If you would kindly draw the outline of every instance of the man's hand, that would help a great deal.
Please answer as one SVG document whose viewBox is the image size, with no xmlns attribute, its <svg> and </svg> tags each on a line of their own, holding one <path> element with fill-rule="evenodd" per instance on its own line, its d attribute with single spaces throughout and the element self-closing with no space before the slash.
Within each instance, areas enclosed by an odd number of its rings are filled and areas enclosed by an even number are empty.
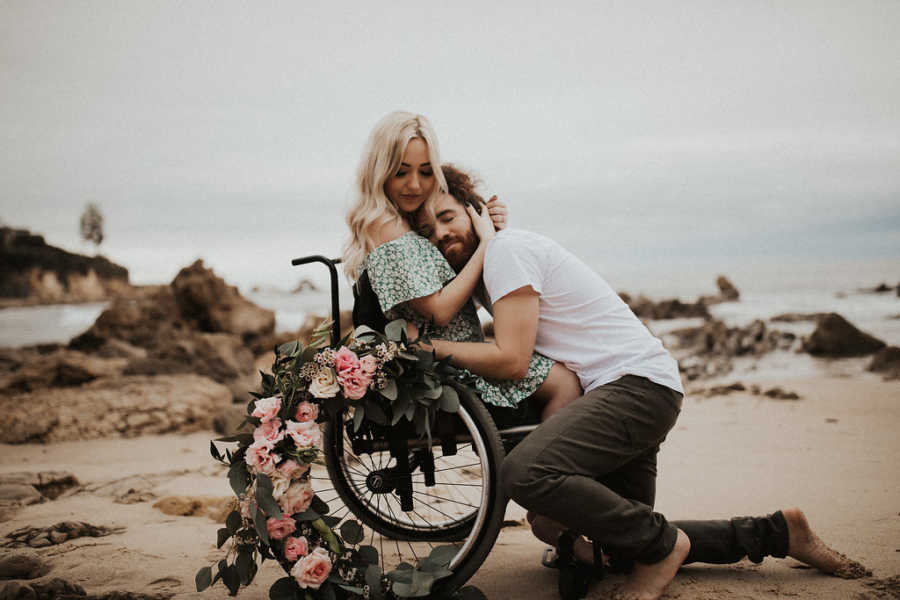
<svg viewBox="0 0 900 600">
<path fill-rule="evenodd" d="M 498 200 L 497 196 L 493 195 L 486 204 L 487 210 L 491 217 L 494 226 L 497 232 L 503 229 L 507 226 L 508 209 L 506 204 Z"/>
</svg>

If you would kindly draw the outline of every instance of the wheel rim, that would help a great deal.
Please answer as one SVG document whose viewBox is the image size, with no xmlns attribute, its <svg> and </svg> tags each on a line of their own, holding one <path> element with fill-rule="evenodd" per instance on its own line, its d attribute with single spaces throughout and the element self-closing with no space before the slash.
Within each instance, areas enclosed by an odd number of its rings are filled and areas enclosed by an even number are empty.
<svg viewBox="0 0 900 600">
<path fill-rule="evenodd" d="M 400 510 L 399 499 L 394 493 L 373 493 L 366 481 L 371 473 L 391 466 L 388 451 L 367 453 L 362 456 L 354 454 L 342 426 L 343 451 L 337 464 L 331 467 L 339 469 L 348 492 L 355 496 L 356 502 L 346 502 L 322 465 L 314 467 L 311 475 L 316 493 L 332 507 L 331 514 L 343 520 L 356 519 L 363 521 L 366 535 L 362 543 L 375 546 L 379 551 L 383 569 L 390 570 L 401 562 L 413 563 L 427 555 L 434 546 L 443 545 L 468 533 L 461 545 L 457 543 L 458 551 L 450 563 L 450 570 L 456 570 L 473 550 L 485 521 L 490 503 L 492 468 L 488 450 L 472 415 L 461 405 L 458 415 L 469 434 L 470 441 L 460 445 L 455 456 L 444 457 L 435 446 L 435 487 L 424 487 L 424 473 L 418 470 L 412 476 L 414 508 L 409 514 Z M 392 529 L 383 534 L 374 528 L 358 513 L 360 509 L 367 511 L 369 520 L 374 519 L 401 531 L 402 537 L 391 536 Z M 352 511 L 349 504 L 357 504 Z"/>
</svg>

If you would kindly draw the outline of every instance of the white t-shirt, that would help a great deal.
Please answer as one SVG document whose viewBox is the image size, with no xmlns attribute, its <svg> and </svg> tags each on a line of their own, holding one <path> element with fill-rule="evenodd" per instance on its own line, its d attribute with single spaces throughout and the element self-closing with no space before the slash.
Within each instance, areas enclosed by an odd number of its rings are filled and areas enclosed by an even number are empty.
<svg viewBox="0 0 900 600">
<path fill-rule="evenodd" d="M 535 233 L 513 229 L 503 229 L 488 243 L 485 259 L 483 277 L 491 305 L 514 290 L 530 285 L 539 295 L 539 319 L 534 350 L 565 365 L 577 375 L 585 392 L 629 374 L 641 376 L 682 393 L 683 389 L 677 363 L 657 338 L 653 336 L 609 285 L 583 262 L 551 239 Z"/>
</svg>

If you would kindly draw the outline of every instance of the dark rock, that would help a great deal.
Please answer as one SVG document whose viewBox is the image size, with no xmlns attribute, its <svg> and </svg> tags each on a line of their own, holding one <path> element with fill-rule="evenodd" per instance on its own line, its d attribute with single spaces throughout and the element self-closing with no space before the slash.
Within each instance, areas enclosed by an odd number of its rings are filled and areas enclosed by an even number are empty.
<svg viewBox="0 0 900 600">
<path fill-rule="evenodd" d="M 816 330 L 803 342 L 803 350 L 817 356 L 838 357 L 861 356 L 874 353 L 887 345 L 884 342 L 858 329 L 837 313 L 831 313 L 819 320 Z"/>
<path fill-rule="evenodd" d="M 710 318 L 706 304 L 702 302 L 690 303 L 685 303 L 677 299 L 671 299 L 655 302 L 644 296 L 633 299 L 627 294 L 619 294 L 635 315 L 643 319 L 652 319 L 656 320 L 682 318 Z"/>
<path fill-rule="evenodd" d="M 128 287 L 128 270 L 100 256 L 90 257 L 71 253 L 46 244 L 42 236 L 32 234 L 28 231 L 0 227 L 0 297 L 17 299 L 25 303 L 94 301 L 107 299 L 125 291 Z"/>
<path fill-rule="evenodd" d="M 0 554 L 0 578 L 5 579 L 34 579 L 43 576 L 51 570 L 51 566 L 47 563 L 35 552 L 28 550 Z"/>
<path fill-rule="evenodd" d="M 900 348 L 893 346 L 888 346 L 878 351 L 874 356 L 870 364 L 868 365 L 867 370 L 871 372 L 882 373 L 886 379 L 895 379 L 900 378 Z"/>
<path fill-rule="evenodd" d="M 37 600 L 37 595 L 31 586 L 15 581 L 9 581 L 0 585 L 0 600 Z"/>
<path fill-rule="evenodd" d="M 794 392 L 790 392 L 786 391 L 779 387 L 775 387 L 764 392 L 763 395 L 770 398 L 781 400 L 796 400 L 800 399 L 800 396 Z"/>
<path fill-rule="evenodd" d="M 12 484 L 32 487 L 36 491 L 45 498 L 53 500 L 70 490 L 80 485 L 74 475 L 68 472 L 60 471 L 43 471 L 39 472 L 16 472 L 0 474 L 0 486 Z"/>
<path fill-rule="evenodd" d="M 318 286 L 314 282 L 308 278 L 303 278 L 291 291 L 291 293 L 296 294 L 301 293 L 305 291 L 318 292 L 319 290 Z"/>
<path fill-rule="evenodd" d="M 34 582 L 30 584 L 35 593 L 38 600 L 64 599 L 73 598 L 86 597 L 85 590 L 79 585 L 60 578 L 53 578 L 48 581 Z"/>
<path fill-rule="evenodd" d="M 238 431 L 239 427 L 247 415 L 247 410 L 246 405 L 240 404 L 234 404 L 219 411 L 213 418 L 212 422 L 214 431 L 221 435 L 230 435 Z"/>
<path fill-rule="evenodd" d="M 195 328 L 201 331 L 213 333 L 230 333 L 240 336 L 245 343 L 250 343 L 255 339 L 274 333 L 275 320 L 274 311 L 260 308 L 240 295 L 236 287 L 229 286 L 209 269 L 205 268 L 202 261 L 198 261 L 180 271 L 171 284 L 175 299 L 183 317 L 192 323 Z"/>
</svg>

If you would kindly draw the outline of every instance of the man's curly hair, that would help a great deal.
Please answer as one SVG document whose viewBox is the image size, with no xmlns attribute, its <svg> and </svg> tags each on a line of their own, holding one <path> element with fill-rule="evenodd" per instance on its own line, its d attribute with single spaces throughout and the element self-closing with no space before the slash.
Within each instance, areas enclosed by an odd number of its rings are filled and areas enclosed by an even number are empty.
<svg viewBox="0 0 900 600">
<path fill-rule="evenodd" d="M 444 164 L 441 168 L 447 183 L 448 189 L 448 193 L 454 197 L 457 201 L 464 205 L 471 205 L 480 214 L 481 208 L 485 203 L 484 199 L 475 191 L 476 186 L 480 183 L 477 179 L 452 164 Z"/>
</svg>

